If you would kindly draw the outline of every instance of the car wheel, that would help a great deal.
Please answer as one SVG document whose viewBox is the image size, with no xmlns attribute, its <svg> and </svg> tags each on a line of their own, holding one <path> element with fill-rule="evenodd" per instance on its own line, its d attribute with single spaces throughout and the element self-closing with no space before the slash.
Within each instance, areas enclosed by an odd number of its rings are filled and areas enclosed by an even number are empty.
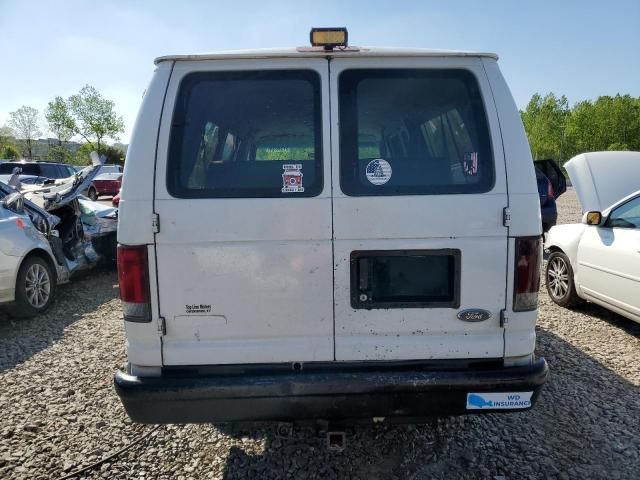
<svg viewBox="0 0 640 480">
<path fill-rule="evenodd" d="M 22 318 L 34 316 L 45 311 L 50 305 L 52 301 L 56 282 L 54 274 L 46 260 L 38 256 L 32 256 L 25 259 L 19 270 L 16 281 L 15 302 L 10 312 L 13 316 Z"/>
<path fill-rule="evenodd" d="M 96 201 L 98 198 L 97 189 L 96 191 L 95 187 L 90 187 L 88 191 L 88 196 L 92 201 Z"/>
<path fill-rule="evenodd" d="M 547 262 L 545 274 L 547 292 L 553 301 L 557 304 L 564 307 L 573 307 L 582 302 L 576 291 L 574 280 L 574 274 L 568 257 L 562 252 L 551 252 Z"/>
</svg>

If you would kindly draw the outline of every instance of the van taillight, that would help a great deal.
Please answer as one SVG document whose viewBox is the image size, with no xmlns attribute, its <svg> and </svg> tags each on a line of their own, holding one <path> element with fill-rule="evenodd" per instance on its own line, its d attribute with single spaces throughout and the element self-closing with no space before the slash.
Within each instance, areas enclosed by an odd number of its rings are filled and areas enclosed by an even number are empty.
<svg viewBox="0 0 640 480">
<path fill-rule="evenodd" d="M 522 237 L 515 240 L 515 262 L 514 269 L 515 273 L 514 284 L 514 292 L 513 311 L 525 311 L 537 308 L 540 277 L 541 245 L 541 237 Z"/>
<path fill-rule="evenodd" d="M 123 308 L 125 321 L 140 322 L 151 322 L 150 307 L 150 299 L 147 248 L 146 246 L 129 246 L 119 245 L 117 249 L 117 261 L 120 296 Z"/>
<path fill-rule="evenodd" d="M 547 180 L 547 184 L 548 188 L 547 195 L 549 199 L 555 199 L 555 194 L 551 181 Z"/>
</svg>

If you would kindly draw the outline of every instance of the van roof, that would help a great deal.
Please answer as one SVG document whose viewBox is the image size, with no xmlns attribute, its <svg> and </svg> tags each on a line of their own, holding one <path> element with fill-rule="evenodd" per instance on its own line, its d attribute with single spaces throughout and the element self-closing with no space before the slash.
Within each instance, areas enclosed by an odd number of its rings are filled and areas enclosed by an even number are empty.
<svg viewBox="0 0 640 480">
<path fill-rule="evenodd" d="M 226 59 L 242 59 L 257 58 L 261 59 L 274 58 L 330 57 L 485 57 L 498 60 L 498 55 L 494 53 L 435 49 L 411 48 L 365 47 L 356 47 L 338 48 L 328 51 L 320 47 L 299 47 L 297 48 L 260 49 L 222 51 L 209 53 L 168 55 L 157 57 L 153 63 L 157 64 L 165 61 L 192 61 Z"/>
</svg>

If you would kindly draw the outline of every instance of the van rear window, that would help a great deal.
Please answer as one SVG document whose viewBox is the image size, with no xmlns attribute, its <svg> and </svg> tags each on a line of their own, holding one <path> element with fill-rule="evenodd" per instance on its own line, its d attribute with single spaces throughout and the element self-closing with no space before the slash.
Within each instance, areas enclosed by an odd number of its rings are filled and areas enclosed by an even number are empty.
<svg viewBox="0 0 640 480">
<path fill-rule="evenodd" d="M 187 75 L 180 85 L 172 121 L 169 149 L 167 187 L 170 194 L 179 198 L 235 198 L 306 197 L 318 195 L 322 189 L 321 107 L 319 75 L 315 72 L 307 70 L 276 70 L 270 71 L 218 72 L 200 72 Z"/>
<path fill-rule="evenodd" d="M 477 193 L 487 192 L 493 187 L 495 175 L 491 143 L 482 97 L 476 80 L 471 72 L 463 70 L 403 69 L 360 69 L 343 71 L 339 79 L 340 154 L 340 181 L 342 192 L 351 196 Z"/>
</svg>

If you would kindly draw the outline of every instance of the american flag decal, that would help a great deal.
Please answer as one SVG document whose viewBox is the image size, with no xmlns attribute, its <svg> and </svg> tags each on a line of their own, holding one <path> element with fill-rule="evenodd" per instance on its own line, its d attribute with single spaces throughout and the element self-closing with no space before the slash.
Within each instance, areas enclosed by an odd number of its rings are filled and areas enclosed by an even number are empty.
<svg viewBox="0 0 640 480">
<path fill-rule="evenodd" d="M 478 156 L 477 152 L 465 152 L 463 160 L 463 171 L 465 176 L 476 176 L 478 172 Z"/>
<path fill-rule="evenodd" d="M 392 169 L 390 163 L 383 159 L 375 159 L 368 163 L 365 170 L 365 174 L 367 178 L 372 184 L 377 185 L 382 185 L 388 182 L 391 177 L 392 173 Z"/>
</svg>

